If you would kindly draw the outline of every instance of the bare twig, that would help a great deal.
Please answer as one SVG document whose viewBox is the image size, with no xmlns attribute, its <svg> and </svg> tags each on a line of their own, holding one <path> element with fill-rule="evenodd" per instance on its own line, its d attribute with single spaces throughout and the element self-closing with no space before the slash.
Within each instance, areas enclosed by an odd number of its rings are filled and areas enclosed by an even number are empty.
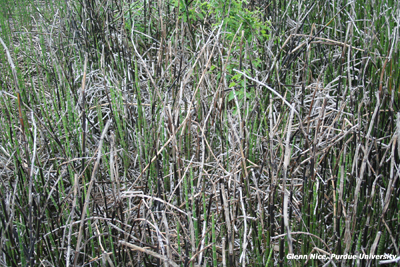
<svg viewBox="0 0 400 267">
<path fill-rule="evenodd" d="M 101 135 L 98 147 L 98 152 L 97 159 L 94 166 L 91 178 L 88 189 L 87 189 L 85 201 L 82 212 L 81 218 L 81 222 L 79 230 L 78 238 L 76 246 L 74 265 L 75 266 L 76 266 L 80 249 L 80 245 L 82 241 L 82 237 L 84 225 L 86 214 L 88 208 L 90 196 L 91 191 L 96 180 L 96 176 L 99 166 L 101 158 L 103 141 L 110 125 L 111 124 L 111 120 L 109 120 L 105 126 L 103 131 Z"/>
<path fill-rule="evenodd" d="M 149 250 L 145 248 L 140 247 L 122 240 L 119 241 L 120 244 L 128 247 L 134 250 L 136 250 L 147 254 L 160 259 L 166 262 L 174 267 L 179 267 L 179 265 L 174 262 L 170 259 L 166 257 L 155 252 Z"/>
</svg>

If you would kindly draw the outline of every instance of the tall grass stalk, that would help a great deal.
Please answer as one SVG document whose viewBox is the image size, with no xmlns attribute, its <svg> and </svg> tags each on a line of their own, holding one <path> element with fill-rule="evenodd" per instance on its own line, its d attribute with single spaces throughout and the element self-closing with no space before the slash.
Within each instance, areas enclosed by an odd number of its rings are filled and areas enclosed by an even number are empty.
<svg viewBox="0 0 400 267">
<path fill-rule="evenodd" d="M 399 116 L 400 71 L 398 58 L 399 4 L 393 0 L 340 2 L 274 1 L 126 1 L 74 0 L 70 1 L 0 0 L 0 238 L 0 266 L 104 266 L 267 266 L 378 265 L 380 260 L 291 259 L 288 255 L 399 254 L 399 213 L 398 204 L 400 123 Z"/>
</svg>

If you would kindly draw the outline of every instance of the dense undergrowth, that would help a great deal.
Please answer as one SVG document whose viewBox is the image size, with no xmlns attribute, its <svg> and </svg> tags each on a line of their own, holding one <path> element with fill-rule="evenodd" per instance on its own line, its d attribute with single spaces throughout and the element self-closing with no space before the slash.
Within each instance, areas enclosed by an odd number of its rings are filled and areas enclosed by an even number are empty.
<svg viewBox="0 0 400 267">
<path fill-rule="evenodd" d="M 399 256 L 400 224 L 399 175 L 400 141 L 399 94 L 400 90 L 399 41 L 400 9 L 398 1 L 274 1 L 240 0 L 218 1 L 177 0 L 159 1 L 82 0 L 46 1 L 0 0 L 0 130 L 0 265 L 7 266 L 320 266 L 376 266 L 379 260 L 287 259 L 288 254 L 353 255 L 370 254 Z"/>
</svg>

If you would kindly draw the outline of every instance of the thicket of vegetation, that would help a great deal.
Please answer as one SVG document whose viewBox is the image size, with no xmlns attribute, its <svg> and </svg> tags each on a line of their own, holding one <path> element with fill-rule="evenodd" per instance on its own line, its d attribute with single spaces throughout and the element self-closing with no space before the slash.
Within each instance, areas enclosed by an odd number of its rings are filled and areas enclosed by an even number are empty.
<svg viewBox="0 0 400 267">
<path fill-rule="evenodd" d="M 110 0 L 68 0 L 62 1 L 0 0 L 0 198 L 0 265 L 7 266 L 320 266 L 375 266 L 379 260 L 287 259 L 287 254 L 306 255 L 313 253 L 323 255 L 391 254 L 399 256 L 400 224 L 399 201 L 400 133 L 399 101 L 400 83 L 399 48 L 400 2 L 392 0 L 317 1 L 197 0 L 148 0 L 132 1 Z"/>
</svg>

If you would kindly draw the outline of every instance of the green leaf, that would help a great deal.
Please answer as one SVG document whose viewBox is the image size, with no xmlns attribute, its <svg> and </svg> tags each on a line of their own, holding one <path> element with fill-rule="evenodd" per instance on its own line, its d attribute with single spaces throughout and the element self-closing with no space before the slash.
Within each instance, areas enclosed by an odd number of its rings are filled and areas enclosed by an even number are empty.
<svg viewBox="0 0 400 267">
<path fill-rule="evenodd" d="M 229 93 L 228 100 L 229 101 L 230 101 L 234 99 L 234 90 L 233 90 Z"/>
<path fill-rule="evenodd" d="M 244 90 L 242 89 L 236 92 L 236 93 L 239 100 L 242 100 L 244 96 Z"/>
<path fill-rule="evenodd" d="M 232 77 L 232 79 L 237 80 L 239 80 L 242 75 L 242 74 L 239 73 L 235 75 Z"/>
</svg>

